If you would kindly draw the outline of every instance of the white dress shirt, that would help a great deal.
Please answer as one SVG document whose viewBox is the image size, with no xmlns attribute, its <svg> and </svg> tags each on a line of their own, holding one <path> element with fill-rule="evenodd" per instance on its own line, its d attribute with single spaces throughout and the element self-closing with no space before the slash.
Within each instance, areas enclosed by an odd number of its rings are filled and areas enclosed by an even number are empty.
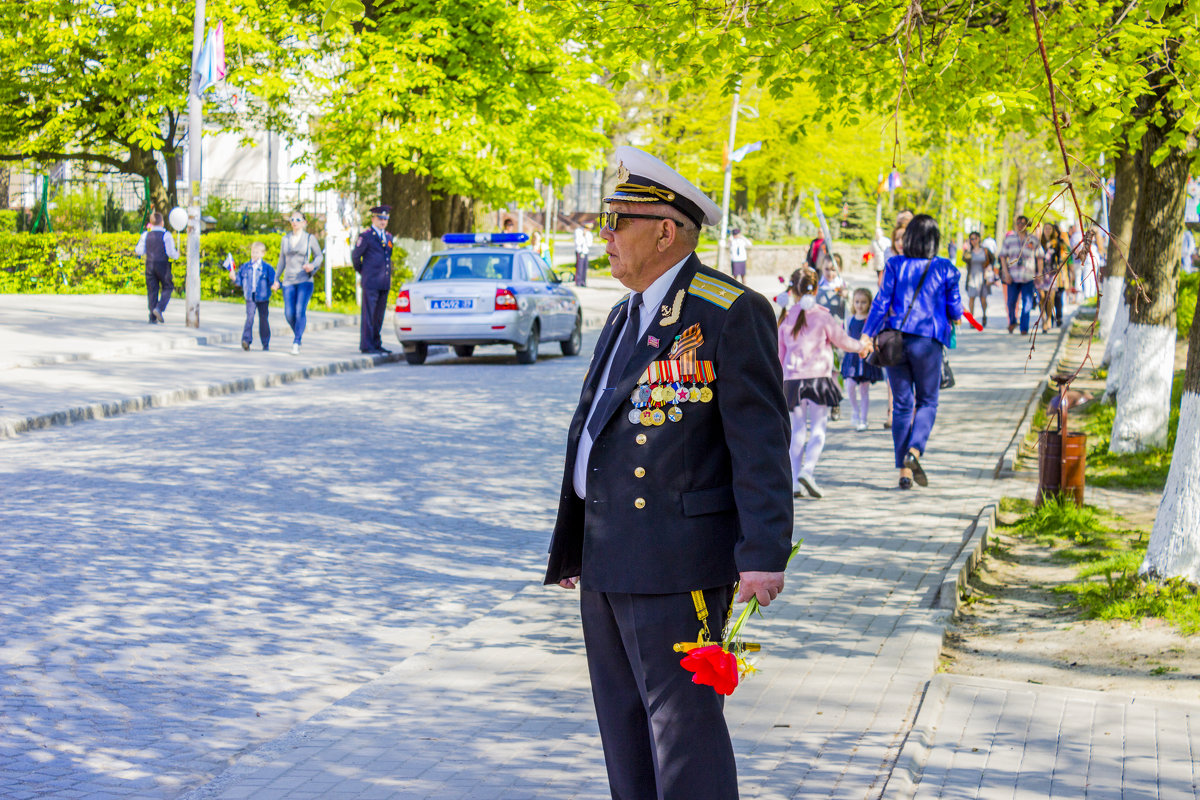
<svg viewBox="0 0 1200 800">
<path fill-rule="evenodd" d="M 657 279 L 642 293 L 639 311 L 639 331 L 635 341 L 640 341 L 656 317 L 656 310 L 665 302 L 667 293 L 687 259 L 686 256 Z M 596 410 L 596 405 L 603 392 L 599 390 L 595 394 L 581 432 L 573 473 L 573 483 L 575 492 L 580 499 L 586 498 L 586 485 L 587 467 L 593 442 L 592 438 L 588 431 L 588 424 Z M 610 350 L 597 384 L 598 388 L 607 386 L 612 357 L 616 349 L 615 343 Z M 616 332 L 614 341 L 619 342 L 625 326 Z M 628 313 L 624 325 L 628 325 Z"/>
</svg>

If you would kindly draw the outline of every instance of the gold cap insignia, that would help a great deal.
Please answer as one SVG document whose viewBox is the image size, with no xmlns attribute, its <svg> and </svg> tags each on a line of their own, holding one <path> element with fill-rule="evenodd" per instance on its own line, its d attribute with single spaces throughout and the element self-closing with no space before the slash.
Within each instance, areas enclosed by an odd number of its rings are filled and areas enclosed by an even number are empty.
<svg viewBox="0 0 1200 800">
<path fill-rule="evenodd" d="M 626 182 L 630 174 L 628 169 L 624 165 L 622 160 L 618 165 L 617 176 L 618 182 L 622 183 Z"/>
</svg>

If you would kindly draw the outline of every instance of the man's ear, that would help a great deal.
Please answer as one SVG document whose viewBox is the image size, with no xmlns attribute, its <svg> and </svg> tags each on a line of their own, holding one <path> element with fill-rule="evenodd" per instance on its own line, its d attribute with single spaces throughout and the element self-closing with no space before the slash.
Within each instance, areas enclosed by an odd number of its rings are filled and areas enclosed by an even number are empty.
<svg viewBox="0 0 1200 800">
<path fill-rule="evenodd" d="M 672 246 L 678 237 L 678 223 L 670 219 L 665 219 L 658 222 L 661 227 L 659 236 L 657 242 L 658 252 L 666 252 Z"/>
</svg>

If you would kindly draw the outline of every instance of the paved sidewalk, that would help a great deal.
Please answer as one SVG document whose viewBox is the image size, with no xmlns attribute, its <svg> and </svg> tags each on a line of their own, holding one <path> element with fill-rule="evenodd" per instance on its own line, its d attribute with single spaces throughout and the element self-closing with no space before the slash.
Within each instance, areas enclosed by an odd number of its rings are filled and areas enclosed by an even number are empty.
<svg viewBox="0 0 1200 800">
<path fill-rule="evenodd" d="M 292 335 L 280 308 L 270 309 L 272 351 L 262 352 L 256 325 L 252 350 L 243 353 L 240 343 L 245 313 L 242 305 L 211 301 L 202 304 L 200 329 L 184 327 L 182 301 L 169 306 L 166 325 L 152 325 L 145 321 L 144 298 L 132 295 L 0 295 L 0 438 L 16 436 L 27 431 L 190 401 L 205 397 L 264 388 L 294 381 L 403 361 L 402 349 L 395 341 L 390 308 L 384 320 L 384 345 L 395 352 L 390 356 L 372 356 L 359 353 L 358 317 L 311 310 L 300 355 L 290 355 Z M 597 281 L 602 285 L 579 290 L 586 327 L 598 327 L 621 292 L 615 281 Z M 512 352 L 512 348 L 496 348 L 496 352 Z"/>
</svg>

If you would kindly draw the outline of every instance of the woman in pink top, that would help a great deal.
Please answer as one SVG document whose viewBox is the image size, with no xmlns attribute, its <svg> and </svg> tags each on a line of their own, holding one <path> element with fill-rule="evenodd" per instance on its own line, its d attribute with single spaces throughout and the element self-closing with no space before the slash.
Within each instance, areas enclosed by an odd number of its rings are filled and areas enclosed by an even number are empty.
<svg viewBox="0 0 1200 800">
<path fill-rule="evenodd" d="M 801 268 L 792 273 L 787 287 L 795 303 L 781 317 L 778 334 L 779 357 L 783 368 L 784 390 L 792 421 L 791 456 L 794 496 L 805 490 L 813 497 L 820 498 L 823 494 L 812 477 L 824 445 L 826 428 L 831 408 L 840 405 L 842 394 L 833 376 L 834 359 L 831 344 L 851 353 L 865 355 L 869 346 L 849 336 L 840 322 L 825 308 L 816 304 L 818 277 L 813 269 Z"/>
</svg>

